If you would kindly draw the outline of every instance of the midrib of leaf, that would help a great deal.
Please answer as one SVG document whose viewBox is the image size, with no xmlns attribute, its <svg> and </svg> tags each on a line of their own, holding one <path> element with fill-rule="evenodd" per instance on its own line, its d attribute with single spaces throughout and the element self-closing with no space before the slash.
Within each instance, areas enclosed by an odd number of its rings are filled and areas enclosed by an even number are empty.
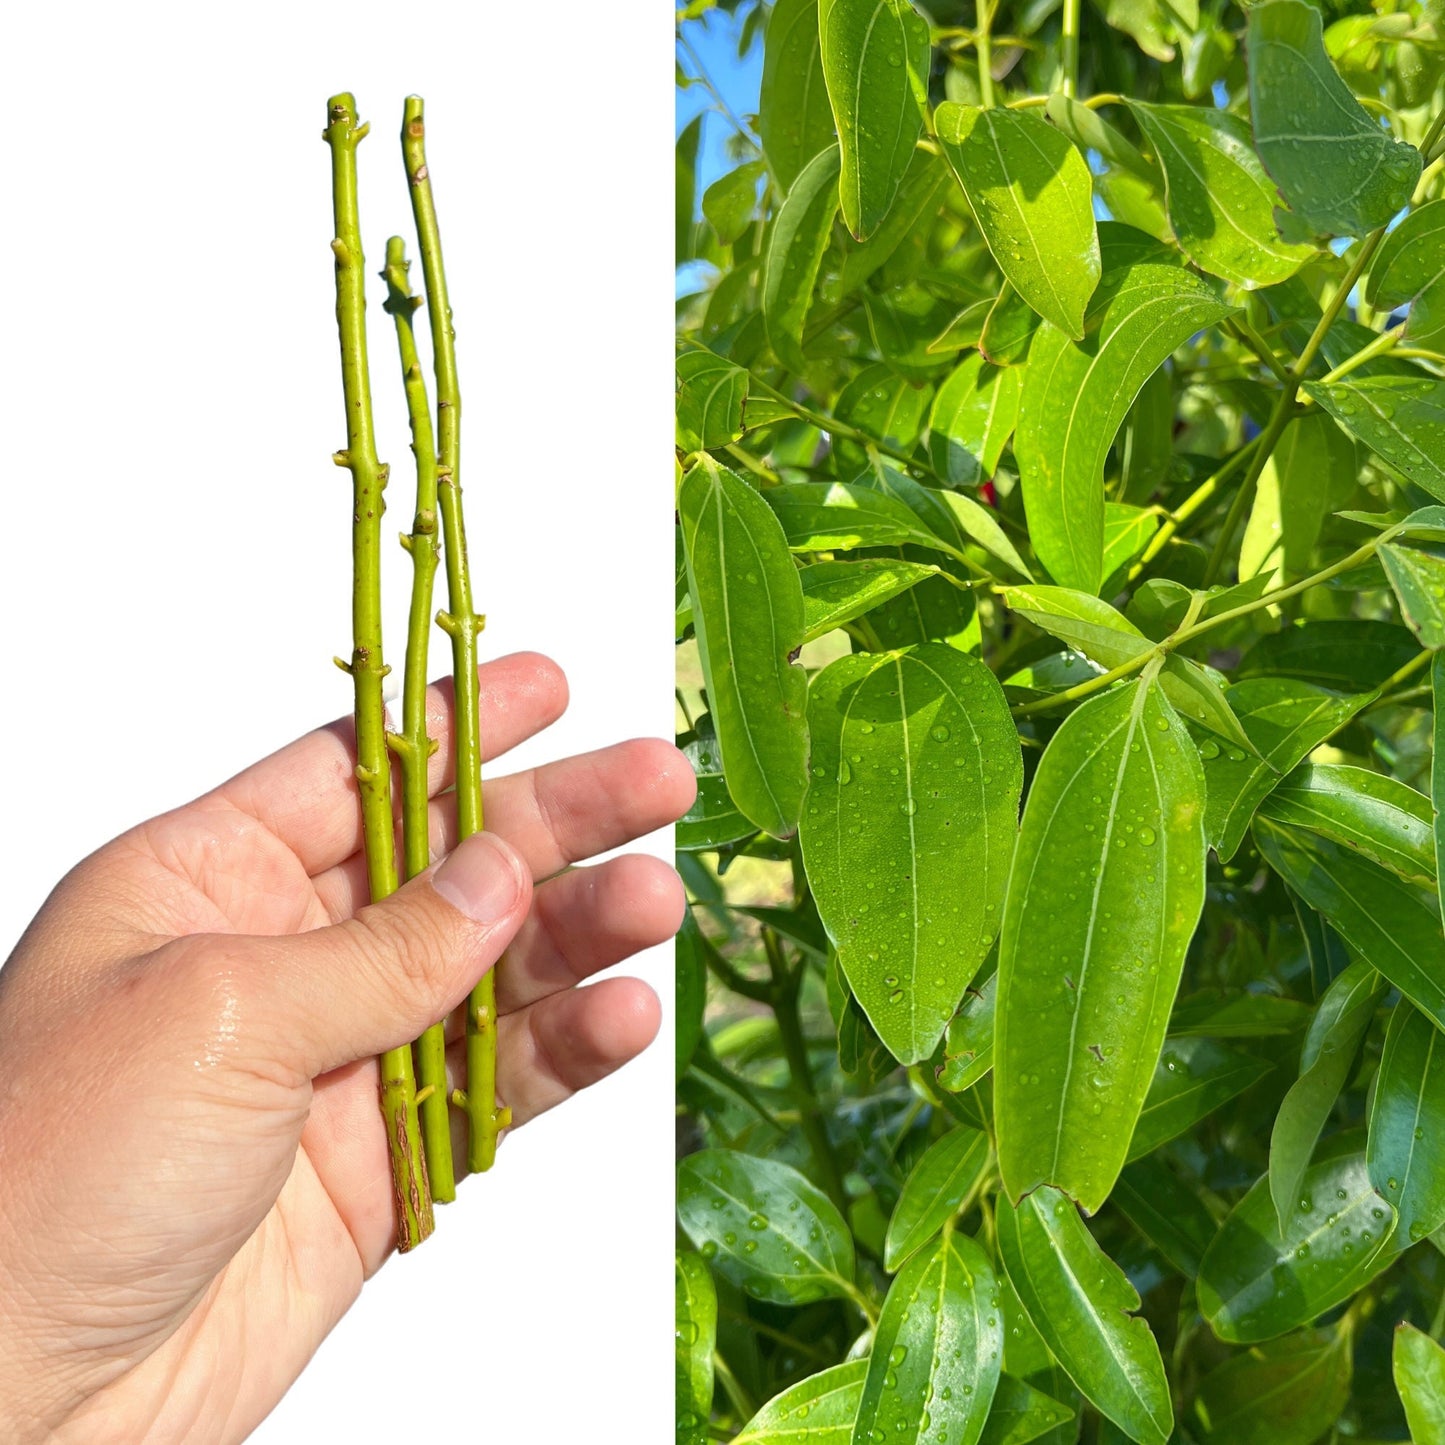
<svg viewBox="0 0 1445 1445">
<path fill-rule="evenodd" d="M 1136 695 L 1131 705 L 1102 840 L 1101 861 L 1092 894 L 1082 962 L 1076 990 L 1060 1097 L 1065 1101 L 1069 1094 L 1075 1065 L 1077 1038 L 1082 1000 L 1089 969 L 1102 889 L 1108 869 L 1109 855 L 1119 807 L 1123 781 L 1130 758 L 1130 745 L 1142 716 L 1148 689 L 1143 682 L 1136 684 Z M 1051 1180 L 1057 1177 L 1066 1109 L 1061 1109 L 1055 1127 L 1054 1154 L 1050 1172 Z M 1161 847 L 1164 830 L 1161 823 Z"/>
<path fill-rule="evenodd" d="M 863 73 L 873 30 L 884 7 L 883 0 L 878 1 L 863 37 L 853 84 L 853 122 L 858 142 L 856 160 L 861 161 L 861 132 L 860 117 Z M 862 165 L 855 164 L 855 213 L 862 223 Z"/>
</svg>

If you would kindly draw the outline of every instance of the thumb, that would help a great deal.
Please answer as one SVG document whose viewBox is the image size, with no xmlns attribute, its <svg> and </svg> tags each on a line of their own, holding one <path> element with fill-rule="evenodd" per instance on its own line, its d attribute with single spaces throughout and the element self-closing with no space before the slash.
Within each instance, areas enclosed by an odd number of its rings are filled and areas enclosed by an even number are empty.
<svg viewBox="0 0 1445 1445">
<path fill-rule="evenodd" d="M 313 1076 L 409 1042 L 463 1001 L 477 980 L 496 963 L 524 920 L 532 899 L 530 873 L 517 853 L 494 834 L 479 833 L 463 841 L 448 857 L 381 901 L 367 906 L 345 922 L 292 936 L 250 940 L 258 959 L 251 973 L 277 1058 Z"/>
</svg>

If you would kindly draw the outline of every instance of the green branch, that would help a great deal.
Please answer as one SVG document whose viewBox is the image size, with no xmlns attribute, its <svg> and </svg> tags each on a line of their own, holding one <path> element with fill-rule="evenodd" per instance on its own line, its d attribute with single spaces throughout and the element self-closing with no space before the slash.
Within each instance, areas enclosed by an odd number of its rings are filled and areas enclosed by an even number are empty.
<svg viewBox="0 0 1445 1445">
<path fill-rule="evenodd" d="M 330 98 L 324 138 L 331 150 L 337 314 L 347 426 L 347 447 L 334 458 L 353 478 L 353 652 L 346 669 L 353 678 L 358 781 L 370 899 L 374 902 L 394 892 L 398 883 L 382 684 L 388 670 L 383 660 L 380 591 L 380 541 L 387 468 L 377 459 L 366 349 L 364 258 L 359 227 L 356 148 L 369 127 L 357 123 L 353 96 L 346 92 Z M 389 1051 L 381 1057 L 381 1104 L 388 1140 L 398 1221 L 398 1250 L 405 1252 L 427 1238 L 435 1224 L 418 1119 L 411 1051 L 407 1046 Z"/>
<path fill-rule="evenodd" d="M 473 608 L 461 498 L 460 445 L 461 400 L 455 360 L 455 334 L 446 285 L 439 229 L 425 153 L 424 102 L 414 95 L 405 101 L 402 131 L 402 147 L 422 261 L 432 340 L 437 399 L 438 487 L 448 590 L 448 607 L 436 620 L 452 640 L 454 687 L 455 788 L 459 841 L 483 829 L 479 703 L 476 638 L 484 623 Z M 510 1110 L 496 1104 L 496 1012 L 494 967 L 479 980 L 468 1001 L 466 1027 L 467 1082 L 451 1097 L 466 1113 L 469 1124 L 469 1169 L 479 1173 L 493 1166 L 498 1133 L 510 1123 Z"/>
<path fill-rule="evenodd" d="M 435 574 L 438 563 L 437 528 L 437 456 L 424 376 L 417 355 L 412 315 L 423 302 L 411 294 L 403 239 L 393 236 L 388 242 L 383 278 L 389 287 L 385 309 L 394 318 L 415 461 L 416 503 L 412 532 L 399 539 L 414 563 L 404 676 L 402 730 L 387 737 L 400 762 L 405 874 L 411 879 L 430 865 L 428 764 L 439 743 L 425 731 L 429 644 Z M 455 1175 L 451 1150 L 443 1024 L 429 1026 L 414 1046 L 422 1136 L 433 1199 L 443 1203 L 455 1200 Z"/>
</svg>

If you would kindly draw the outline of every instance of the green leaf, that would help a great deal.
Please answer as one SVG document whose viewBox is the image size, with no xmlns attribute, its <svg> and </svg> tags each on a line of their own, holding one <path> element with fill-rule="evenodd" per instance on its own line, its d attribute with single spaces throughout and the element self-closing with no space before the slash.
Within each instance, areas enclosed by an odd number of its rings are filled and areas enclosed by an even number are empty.
<svg viewBox="0 0 1445 1445">
<path fill-rule="evenodd" d="M 1228 1049 L 1204 1036 L 1172 1036 L 1167 1038 L 1150 1088 L 1130 1142 L 1127 1158 L 1130 1163 L 1146 1156 L 1162 1144 L 1182 1134 L 1225 1103 L 1243 1093 L 1269 1071 L 1269 1064 L 1252 1055 Z"/>
<path fill-rule="evenodd" d="M 1309 620 L 1264 636 L 1248 650 L 1235 672 L 1238 678 L 1264 677 L 1293 678 L 1351 693 L 1378 686 L 1419 653 L 1418 643 L 1408 630 L 1391 623 L 1355 618 L 1334 620 Z"/>
<path fill-rule="evenodd" d="M 906 0 L 821 0 L 819 12 L 822 64 L 842 154 L 840 193 L 844 222 L 856 240 L 866 240 L 887 217 L 922 129 L 931 51 L 928 26 Z"/>
<path fill-rule="evenodd" d="M 1021 747 L 1000 686 L 984 663 L 943 644 L 927 643 L 903 651 L 842 657 L 814 677 L 808 706 L 813 738 L 812 778 L 800 836 L 814 895 L 850 986 L 883 1042 L 901 1062 L 914 1063 L 930 1056 L 997 933 L 1000 907 L 1014 841 L 1022 772 Z"/>
<path fill-rule="evenodd" d="M 1003 1337 L 996 1280 L 987 1256 L 974 1240 L 947 1230 L 935 1246 L 912 1255 L 891 1285 L 876 1327 L 852 1445 L 872 1445 L 884 1432 L 890 1441 L 919 1443 L 932 1437 L 933 1413 L 947 1421 L 948 1438 L 960 1445 L 978 1445 L 999 1378 Z"/>
<path fill-rule="evenodd" d="M 675 1077 L 679 1080 L 683 1076 L 703 1035 L 703 1021 L 706 1002 L 706 966 L 701 937 L 692 909 L 687 907 L 675 946 Z"/>
<path fill-rule="evenodd" d="M 1026 111 L 966 106 L 945 101 L 935 111 L 934 128 L 944 154 L 958 178 L 981 232 L 1005 277 L 1034 310 L 1068 336 L 1078 340 L 1084 335 L 1084 312 L 1100 276 L 1100 253 L 1092 206 L 1092 187 L 1086 162 L 1066 138 L 1039 117 Z"/>
<path fill-rule="evenodd" d="M 763 281 L 762 314 L 768 342 L 783 365 L 797 372 L 807 365 L 802 348 L 802 337 L 821 263 L 829 241 L 838 207 L 839 150 L 831 145 L 812 158 L 797 177 L 772 222 Z"/>
<path fill-rule="evenodd" d="M 1111 578 L 1135 560 L 1143 551 L 1159 526 L 1158 514 L 1148 509 L 1117 502 L 1109 502 L 1105 505 L 1103 571 L 1106 579 Z"/>
<path fill-rule="evenodd" d="M 760 95 L 759 131 L 764 151 L 781 193 L 787 193 L 808 162 L 834 140 L 834 126 L 823 74 L 819 39 L 818 0 L 775 0 L 767 25 Z"/>
<path fill-rule="evenodd" d="M 1402 1322 L 1395 1330 L 1392 1355 L 1394 1382 L 1404 1408 L 1408 1426 L 1415 1445 L 1441 1445 L 1445 1440 L 1445 1350 L 1430 1337 L 1406 1322 Z"/>
<path fill-rule="evenodd" d="M 701 138 L 702 114 L 691 120 L 678 136 L 675 151 L 675 262 L 679 265 L 692 258 L 694 251 L 694 209 L 697 197 L 696 163 Z"/>
<path fill-rule="evenodd" d="M 788 660 L 804 639 L 804 611 L 798 573 L 775 515 L 754 489 L 733 473 L 704 458 L 684 476 L 678 501 L 700 660 L 729 790 L 739 809 L 760 828 L 784 838 L 795 830 L 807 784 L 806 676 Z"/>
<path fill-rule="evenodd" d="M 1125 419 L 1118 441 L 1120 473 L 1120 494 L 1124 500 L 1135 503 L 1145 503 L 1167 479 L 1173 459 L 1174 398 L 1171 376 L 1161 369 L 1152 374 L 1141 389 Z"/>
<path fill-rule="evenodd" d="M 1445 559 L 1436 550 L 1382 541 L 1376 550 L 1398 601 L 1403 619 L 1426 649 L 1445 648 Z"/>
<path fill-rule="evenodd" d="M 1043 320 L 1007 280 L 988 310 L 978 341 L 980 354 L 992 364 L 1002 367 L 1018 368 L 1026 359 L 1034 336 Z"/>
<path fill-rule="evenodd" d="M 1072 1407 L 1008 1375 L 1000 1375 L 986 1426 L 978 1445 L 1026 1445 L 1074 1418 L 1076 1412 Z"/>
<path fill-rule="evenodd" d="M 1059 584 L 1095 594 L 1103 581 L 1104 509 L 1103 469 L 1109 449 L 1133 401 L 1150 376 L 1183 341 L 1232 312 L 1205 281 L 1177 265 L 1143 259 L 1109 267 L 1090 303 L 1085 341 L 1075 344 L 1062 331 L 1043 326 L 1034 339 L 1023 387 L 1015 445 L 1034 550 Z"/>
<path fill-rule="evenodd" d="M 1308 764 L 1297 769 L 1277 787 L 1261 808 L 1265 815 L 1277 821 L 1318 832 L 1395 872 L 1407 881 L 1434 887 L 1436 876 L 1433 808 L 1428 797 L 1396 779 L 1358 767 L 1334 764 Z"/>
<path fill-rule="evenodd" d="M 1312 246 L 1286 243 L 1276 233 L 1273 216 L 1277 192 L 1253 149 L 1248 124 L 1226 111 L 1186 105 L 1147 105 L 1132 101 L 1129 106 L 1164 170 L 1168 218 L 1184 252 L 1202 269 L 1247 288 L 1276 284 L 1291 275 L 1315 253 Z"/>
<path fill-rule="evenodd" d="M 1316 382 L 1306 383 L 1302 390 L 1329 412 L 1351 434 L 1432 495 L 1445 500 L 1445 382 L 1416 375 L 1351 375 L 1328 385 Z M 1295 3 L 1299 0 L 1270 0 L 1270 4 Z"/>
<path fill-rule="evenodd" d="M 1196 1405 L 1209 1445 L 1314 1445 L 1334 1424 L 1349 1399 L 1352 1373 L 1352 1331 L 1342 1325 L 1329 1330 L 1299 1332 L 1257 1347 L 1224 1363 L 1201 1381 Z"/>
<path fill-rule="evenodd" d="M 1416 346 L 1439 351 L 1445 340 L 1445 200 L 1436 199 L 1411 211 L 1385 238 L 1371 266 L 1365 288 L 1365 299 L 1372 308 L 1387 312 L 1396 307 L 1410 306 L 1404 334 Z"/>
<path fill-rule="evenodd" d="M 1261 1038 L 1290 1034 L 1307 1026 L 1309 1014 L 1307 1006 L 1291 999 L 1262 994 L 1239 993 L 1229 994 L 1214 990 L 1202 990 L 1181 1000 L 1171 1018 L 1171 1033 L 1180 1039 Z"/>
<path fill-rule="evenodd" d="M 1358 469 L 1356 445 L 1328 415 L 1315 411 L 1290 421 L 1261 473 L 1240 554 L 1239 570 L 1242 580 L 1265 574 L 1272 586 L 1311 572 L 1316 544 L 1328 515 L 1354 491 Z"/>
<path fill-rule="evenodd" d="M 676 1445 L 706 1445 L 712 1406 L 713 1388 L 713 1356 L 716 1343 L 717 1299 L 711 1275 L 704 1261 L 697 1254 L 677 1254 L 675 1262 L 675 1389 Z"/>
<path fill-rule="evenodd" d="M 676 437 L 679 448 L 690 451 L 721 447 L 737 440 L 748 430 L 790 415 L 791 411 L 763 393 L 752 394 L 752 379 L 746 370 L 703 347 L 689 344 L 680 349 L 677 359 Z"/>
<path fill-rule="evenodd" d="M 836 416 L 872 439 L 906 452 L 911 450 L 922 431 L 930 400 L 930 389 L 893 372 L 887 365 L 881 363 L 862 369 L 840 392 L 835 403 Z M 869 458 L 861 443 L 844 435 L 834 435 L 833 445 L 840 467 L 852 466 L 860 471 L 869 465 Z"/>
<path fill-rule="evenodd" d="M 1125 1167 L 1109 1200 L 1140 1236 L 1188 1280 L 1197 1274 L 1200 1261 L 1215 1232 L 1215 1222 L 1196 1192 L 1159 1158 L 1145 1158 Z"/>
<path fill-rule="evenodd" d="M 1254 823 L 1255 840 L 1266 860 L 1304 900 L 1320 912 L 1359 956 L 1372 965 L 1441 1027 L 1445 1027 L 1445 946 L 1435 894 L 1400 880 L 1391 872 L 1324 837 L 1260 817 Z"/>
<path fill-rule="evenodd" d="M 727 1149 L 707 1149 L 684 1158 L 678 1168 L 677 1207 L 679 1223 L 705 1260 L 720 1274 L 759 1300 L 793 1306 L 851 1293 L 854 1271 L 854 1248 L 851 1234 L 835 1205 L 796 1170 L 787 1165 Z"/>
<path fill-rule="evenodd" d="M 1432 762 L 1430 778 L 1430 789 L 1437 877 L 1436 881 L 1438 906 L 1445 912 L 1445 870 L 1439 866 L 1440 857 L 1445 857 L 1445 653 L 1437 652 L 1431 658 L 1432 730 Z"/>
<path fill-rule="evenodd" d="M 1403 1000 L 1396 1005 L 1389 1023 L 1369 1119 L 1367 1165 L 1375 1190 L 1395 1207 L 1397 1218 L 1395 1245 L 1400 1248 L 1416 1243 L 1445 1224 L 1445 1042 L 1432 1021 Z"/>
<path fill-rule="evenodd" d="M 937 1083 L 946 1091 L 958 1093 L 968 1089 L 991 1070 L 993 1062 L 997 989 L 998 976 L 996 972 L 967 992 L 959 1009 L 950 1021 L 945 1035 L 944 1061 L 938 1072 Z"/>
<path fill-rule="evenodd" d="M 1224 1222 L 1204 1258 L 1198 1279 L 1198 1305 L 1216 1335 L 1225 1342 L 1249 1344 L 1275 1338 L 1314 1320 L 1355 1293 L 1390 1256 L 1384 1248 L 1393 1227 L 1393 1210 L 1371 1187 L 1362 1152 L 1332 1156 L 1307 1170 L 1293 1210 L 1281 1228 L 1270 1197 L 1267 1177 L 1259 1179 Z"/>
<path fill-rule="evenodd" d="M 1156 682 L 1143 680 L 1088 700 L 1066 719 L 1045 750 L 1029 794 L 1010 880 L 1000 941 L 995 1102 L 1000 1171 L 1013 1199 L 1044 1182 L 1062 1188 L 1091 1213 L 1103 1204 L 1122 1166 L 1160 1055 L 1187 948 L 1205 896 L 1204 779 L 1194 744 Z"/>
<path fill-rule="evenodd" d="M 1102 1413 L 1142 1445 L 1167 1445 L 1173 1422 L 1169 1388 L 1158 1346 L 1146 1321 L 1132 1313 L 1140 1307 L 1139 1296 L 1117 1265 L 1104 1254 L 1067 1198 L 1055 1189 L 1043 1186 L 1014 1208 L 1002 1194 L 997 1201 L 997 1239 L 1000 1258 L 1033 1326 L 1080 1391 Z"/>
<path fill-rule="evenodd" d="M 1095 595 L 1064 588 L 1033 586 L 1008 588 L 1002 595 L 1008 607 L 1110 670 L 1145 654 L 1154 646 L 1124 615 Z M 1160 684 L 1172 705 L 1186 716 L 1242 747 L 1253 748 L 1216 683 L 1194 661 L 1171 654 L 1160 675 Z"/>
<path fill-rule="evenodd" d="M 936 544 L 937 540 L 907 506 L 870 485 L 799 481 L 768 488 L 762 497 L 781 523 L 788 547 L 794 551 L 848 550 L 862 546 L 895 546 L 903 543 Z"/>
<path fill-rule="evenodd" d="M 814 640 L 904 592 L 926 578 L 938 575 L 939 567 L 900 559 L 871 558 L 857 561 L 822 561 L 803 568 L 800 573 L 805 613 L 805 642 Z"/>
<path fill-rule="evenodd" d="M 1320 1002 L 1305 1039 L 1299 1075 L 1281 1103 L 1271 1134 L 1269 1158 L 1269 1189 L 1282 1230 L 1297 1205 L 1301 1183 L 1319 1138 L 1347 1081 L 1368 1028 L 1387 987 L 1382 977 L 1366 964 L 1357 961 L 1332 982 Z"/>
<path fill-rule="evenodd" d="M 990 365 L 976 352 L 966 357 L 944 382 L 935 395 L 929 421 L 929 456 L 936 474 L 951 485 L 972 485 L 991 478 L 1016 422 L 1022 377 L 1017 368 L 1000 368 Z"/>
<path fill-rule="evenodd" d="M 1158 183 L 1159 175 L 1156 169 L 1133 144 L 1094 110 L 1060 92 L 1055 92 L 1048 97 L 1046 112 L 1050 120 L 1084 155 L 1093 150 L 1109 165 L 1125 168 L 1152 185 Z"/>
<path fill-rule="evenodd" d="M 1247 68 L 1254 135 L 1259 156 L 1287 202 L 1296 222 L 1309 233 L 1360 237 L 1389 221 L 1409 200 L 1421 171 L 1421 156 L 1413 146 L 1397 141 L 1361 106 L 1332 66 L 1323 44 L 1320 11 L 1301 0 L 1270 0 L 1249 10 L 1246 37 Z"/>
<path fill-rule="evenodd" d="M 675 846 L 682 851 L 712 850 L 751 835 L 757 831 L 756 825 L 739 811 L 730 794 L 723 771 L 721 754 L 710 715 L 704 714 L 698 720 L 696 737 L 684 746 L 683 752 L 693 766 L 697 787 L 695 801 L 675 827 Z"/>
<path fill-rule="evenodd" d="M 853 1429 L 869 1361 L 858 1359 L 826 1369 L 795 1384 L 769 1401 L 734 1439 L 732 1445 L 851 1445 Z"/>
<path fill-rule="evenodd" d="M 949 1221 L 968 1206 L 982 1184 L 992 1154 L 988 1138 L 982 1131 L 957 1125 L 925 1151 L 908 1175 L 888 1225 L 884 1254 L 884 1267 L 891 1272 L 932 1237 Z"/>
<path fill-rule="evenodd" d="M 1020 576 L 1027 579 L 1031 578 L 1030 571 L 999 523 L 993 510 L 977 502 L 966 494 L 940 491 L 938 496 L 963 538 L 977 544 Z"/>
<path fill-rule="evenodd" d="M 1370 694 L 1342 696 L 1294 679 L 1266 677 L 1238 682 L 1228 689 L 1227 700 L 1259 754 L 1254 756 L 1207 741 L 1201 747 L 1208 793 L 1204 828 L 1210 844 L 1221 861 L 1229 861 L 1238 850 L 1256 810 L 1291 768 L 1300 763 L 1319 743 L 1336 732 L 1370 700 Z"/>
<path fill-rule="evenodd" d="M 743 235 L 757 212 L 757 184 L 767 171 L 762 160 L 744 163 L 725 173 L 710 185 L 704 193 L 702 203 L 703 214 L 712 226 L 721 244 L 730 245 Z"/>
</svg>

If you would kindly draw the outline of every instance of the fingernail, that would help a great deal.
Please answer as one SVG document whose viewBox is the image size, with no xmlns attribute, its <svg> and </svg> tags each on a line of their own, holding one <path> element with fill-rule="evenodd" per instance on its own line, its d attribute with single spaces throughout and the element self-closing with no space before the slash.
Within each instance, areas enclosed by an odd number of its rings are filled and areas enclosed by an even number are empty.
<svg viewBox="0 0 1445 1445">
<path fill-rule="evenodd" d="M 432 886 L 447 902 L 476 923 L 494 923 L 508 913 L 515 904 L 521 891 L 521 881 L 515 855 L 489 834 L 481 833 L 463 841 L 443 862 L 433 876 Z"/>
</svg>

